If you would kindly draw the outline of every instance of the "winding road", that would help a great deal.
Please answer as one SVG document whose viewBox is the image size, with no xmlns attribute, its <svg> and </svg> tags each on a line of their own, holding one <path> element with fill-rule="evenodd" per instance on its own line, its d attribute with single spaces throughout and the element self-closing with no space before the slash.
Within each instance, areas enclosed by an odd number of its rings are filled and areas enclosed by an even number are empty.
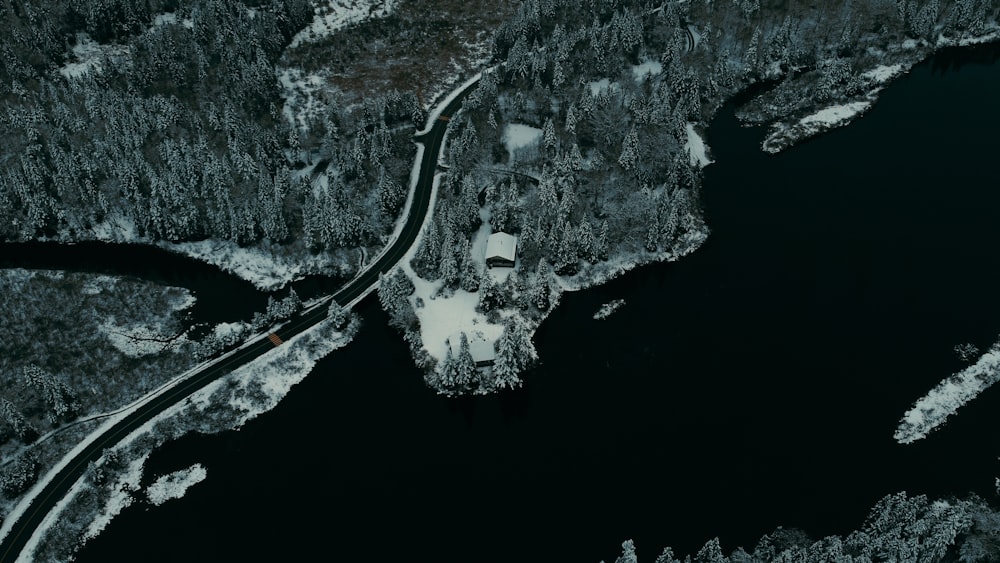
<svg viewBox="0 0 1000 563">
<path fill-rule="evenodd" d="M 415 142 L 422 143 L 425 148 L 408 215 L 398 237 L 376 261 L 343 288 L 279 327 L 276 331 L 258 338 L 218 358 L 134 409 L 130 414 L 106 430 L 65 464 L 31 500 L 0 544 L 0 563 L 14 562 L 48 513 L 84 473 L 89 463 L 98 459 L 105 449 L 113 446 L 132 432 L 168 408 L 182 401 L 208 384 L 252 361 L 290 338 L 307 330 L 327 318 L 329 300 L 334 300 L 346 308 L 376 288 L 381 274 L 386 273 L 401 261 L 417 238 L 429 209 L 437 163 L 450 116 L 459 109 L 463 99 L 477 82 L 469 82 L 446 106 L 428 131 L 414 137 Z"/>
</svg>

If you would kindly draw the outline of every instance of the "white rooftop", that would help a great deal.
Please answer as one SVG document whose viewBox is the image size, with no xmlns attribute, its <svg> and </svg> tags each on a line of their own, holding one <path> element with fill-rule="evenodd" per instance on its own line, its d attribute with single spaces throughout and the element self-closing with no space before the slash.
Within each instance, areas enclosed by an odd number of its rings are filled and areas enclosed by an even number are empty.
<svg viewBox="0 0 1000 563">
<path fill-rule="evenodd" d="M 471 334 L 465 333 L 469 341 L 470 353 L 473 359 L 477 363 L 491 361 L 495 359 L 496 354 L 493 342 L 488 340 L 481 332 L 476 331 Z M 461 349 L 461 333 L 456 333 L 448 339 L 452 352 L 453 356 L 457 357 Z"/>
<path fill-rule="evenodd" d="M 492 234 L 488 237 L 485 256 L 487 260 L 491 258 L 499 258 L 513 262 L 515 259 L 516 246 L 517 240 L 515 236 L 502 232 L 498 232 Z"/>
</svg>

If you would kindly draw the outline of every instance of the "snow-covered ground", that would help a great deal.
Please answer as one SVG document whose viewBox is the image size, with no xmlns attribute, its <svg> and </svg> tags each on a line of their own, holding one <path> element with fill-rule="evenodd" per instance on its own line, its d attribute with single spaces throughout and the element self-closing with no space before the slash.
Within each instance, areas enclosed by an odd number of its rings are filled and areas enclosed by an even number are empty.
<svg viewBox="0 0 1000 563">
<path fill-rule="evenodd" d="M 204 480 L 208 476 L 205 468 L 200 464 L 196 464 L 186 469 L 161 476 L 146 489 L 146 496 L 153 505 L 158 506 L 169 500 L 181 498 L 190 487 Z"/>
<path fill-rule="evenodd" d="M 697 132 L 691 122 L 686 125 L 687 136 L 687 140 L 684 147 L 688 152 L 690 156 L 690 160 L 691 164 L 697 164 L 702 168 L 714 162 L 708 156 L 708 148 L 704 140 Z"/>
<path fill-rule="evenodd" d="M 993 345 L 976 363 L 944 380 L 935 387 L 925 396 L 917 401 L 901 420 L 894 435 L 895 440 L 902 444 L 912 443 L 925 437 L 931 430 L 944 423 L 946 419 L 988 387 L 1000 380 L 1000 343 Z"/>
<path fill-rule="evenodd" d="M 543 130 L 523 124 L 512 123 L 505 125 L 502 135 L 502 141 L 508 152 L 509 161 L 513 161 L 515 152 L 521 149 L 537 144 L 541 138 Z"/>
<path fill-rule="evenodd" d="M 636 82 L 642 82 L 651 76 L 659 75 L 662 71 L 662 64 L 658 61 L 646 61 L 639 65 L 635 65 L 631 67 L 633 77 Z"/>
<path fill-rule="evenodd" d="M 314 19 L 308 26 L 293 37 L 290 47 L 295 48 L 305 42 L 311 42 L 319 40 L 330 35 L 338 30 L 371 18 L 388 16 L 392 11 L 395 5 L 395 0 L 328 0 L 325 5 L 317 6 L 314 10 Z"/>
<path fill-rule="evenodd" d="M 503 332 L 502 326 L 489 323 L 484 315 L 475 311 L 479 301 L 479 292 L 469 292 L 459 289 L 449 296 L 437 295 L 443 285 L 443 280 L 429 281 L 420 278 L 413 270 L 410 263 L 422 239 L 424 228 L 400 264 L 404 272 L 414 282 L 415 292 L 410 297 L 410 302 L 419 320 L 421 337 L 425 350 L 441 365 L 447 354 L 449 337 L 465 331 L 470 337 L 478 336 L 490 343 L 495 342 Z M 471 241 L 472 254 L 480 273 L 486 267 L 483 253 L 477 253 L 477 249 L 485 250 L 485 239 L 489 234 L 489 224 L 487 220 Z M 438 174 L 434 180 L 430 208 L 433 209 L 442 175 Z"/>
<path fill-rule="evenodd" d="M 137 358 L 158 353 L 175 348 L 184 342 L 185 337 L 170 334 L 163 332 L 162 328 L 143 324 L 118 325 L 114 317 L 108 317 L 100 327 L 100 329 L 114 348 L 131 358 Z"/>
<path fill-rule="evenodd" d="M 153 22 L 153 26 L 156 27 L 168 24 L 174 24 L 178 22 L 176 14 L 171 12 L 162 13 L 155 16 Z M 193 29 L 194 23 L 192 19 L 188 18 L 180 21 L 181 25 L 188 29 Z"/>
<path fill-rule="evenodd" d="M 173 349 L 184 343 L 187 338 L 183 335 L 170 334 L 162 324 L 152 325 L 140 323 L 119 324 L 115 316 L 108 316 L 100 326 L 100 330 L 106 337 L 112 346 L 127 356 L 135 358 L 158 353 L 168 349 Z M 197 300 L 190 291 L 184 288 L 174 288 L 178 295 L 171 304 L 172 311 L 176 312 L 184 310 L 194 305 Z M 102 290 L 101 284 L 114 284 L 115 278 L 107 276 L 103 276 L 91 281 L 84 287 L 84 292 L 98 293 Z"/>
<path fill-rule="evenodd" d="M 282 97 L 284 101 L 282 109 L 285 118 L 303 132 L 308 131 L 310 123 L 315 121 L 321 115 L 328 111 L 328 99 L 332 97 L 333 90 L 327 83 L 324 73 L 311 72 L 307 74 L 298 68 L 276 68 L 276 75 L 282 88 Z"/>
<path fill-rule="evenodd" d="M 880 84 L 885 83 L 904 73 L 907 69 L 901 64 L 896 64 L 892 65 L 880 65 L 866 72 L 862 73 L 863 77 L 870 80 L 875 83 Z"/>
<path fill-rule="evenodd" d="M 233 241 L 206 240 L 205 241 L 178 243 L 159 243 L 160 247 L 210 264 L 250 282 L 263 291 L 272 291 L 281 287 L 290 282 L 312 273 L 344 273 L 333 271 L 336 260 L 326 252 L 307 256 L 288 256 L 280 252 L 280 247 L 263 244 L 251 247 L 241 247 Z M 339 264 L 343 269 L 346 264 Z"/>
<path fill-rule="evenodd" d="M 76 34 L 76 43 L 72 49 L 70 59 L 75 62 L 68 62 L 59 69 L 60 73 L 68 79 L 78 78 L 91 73 L 99 73 L 103 71 L 102 60 L 105 55 L 112 58 L 129 54 L 129 47 L 122 45 L 106 45 L 95 42 L 86 33 L 80 32 Z"/>
<path fill-rule="evenodd" d="M 605 78 L 600 80 L 588 83 L 591 95 L 595 97 L 600 95 L 610 88 L 618 89 L 618 83 L 611 83 L 609 79 Z"/>
</svg>

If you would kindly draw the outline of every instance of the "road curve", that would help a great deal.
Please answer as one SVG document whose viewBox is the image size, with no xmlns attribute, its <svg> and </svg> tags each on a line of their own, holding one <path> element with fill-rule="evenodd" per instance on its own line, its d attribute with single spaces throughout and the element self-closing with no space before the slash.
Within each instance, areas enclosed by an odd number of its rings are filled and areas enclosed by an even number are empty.
<svg viewBox="0 0 1000 563">
<path fill-rule="evenodd" d="M 275 347 L 275 341 L 267 336 L 261 336 L 247 345 L 224 356 L 138 407 L 129 415 L 108 429 L 74 457 L 37 494 L 0 544 L 0 563 L 14 563 L 46 515 L 84 473 L 91 461 L 96 461 L 105 449 L 113 446 L 129 434 L 168 408 L 180 402 L 209 383 L 250 362 Z M 400 262 L 416 239 L 428 212 L 434 177 L 441 148 L 448 124 L 448 117 L 460 108 L 462 100 L 477 83 L 471 82 L 446 106 L 441 115 L 427 132 L 414 138 L 425 147 L 410 209 L 398 238 L 374 263 L 331 297 L 339 303 L 346 306 L 376 285 L 380 275 L 387 272 Z M 318 306 L 294 317 L 274 332 L 281 341 L 285 341 L 323 321 L 327 316 L 327 306 Z"/>
</svg>

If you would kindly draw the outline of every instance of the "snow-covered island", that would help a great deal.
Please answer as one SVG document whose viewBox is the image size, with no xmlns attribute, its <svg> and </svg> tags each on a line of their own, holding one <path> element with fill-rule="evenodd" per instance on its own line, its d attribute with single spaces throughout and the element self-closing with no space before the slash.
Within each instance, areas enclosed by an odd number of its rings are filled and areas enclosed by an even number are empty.
<svg viewBox="0 0 1000 563">
<path fill-rule="evenodd" d="M 911 409 L 906 412 L 900 422 L 894 435 L 895 440 L 902 444 L 909 444 L 924 438 L 935 428 L 942 424 L 962 406 L 973 399 L 986 389 L 1000 380 L 1000 341 L 998 341 L 971 366 L 945 379 L 915 403 Z"/>
<path fill-rule="evenodd" d="M 146 489 L 146 496 L 153 505 L 158 506 L 169 500 L 183 497 L 187 490 L 194 485 L 204 480 L 208 476 L 205 468 L 200 464 L 196 464 L 186 469 L 161 476 Z"/>
<path fill-rule="evenodd" d="M 596 320 L 604 320 L 608 318 L 626 304 L 625 299 L 616 299 L 604 304 L 594 313 L 593 318 Z"/>
</svg>

